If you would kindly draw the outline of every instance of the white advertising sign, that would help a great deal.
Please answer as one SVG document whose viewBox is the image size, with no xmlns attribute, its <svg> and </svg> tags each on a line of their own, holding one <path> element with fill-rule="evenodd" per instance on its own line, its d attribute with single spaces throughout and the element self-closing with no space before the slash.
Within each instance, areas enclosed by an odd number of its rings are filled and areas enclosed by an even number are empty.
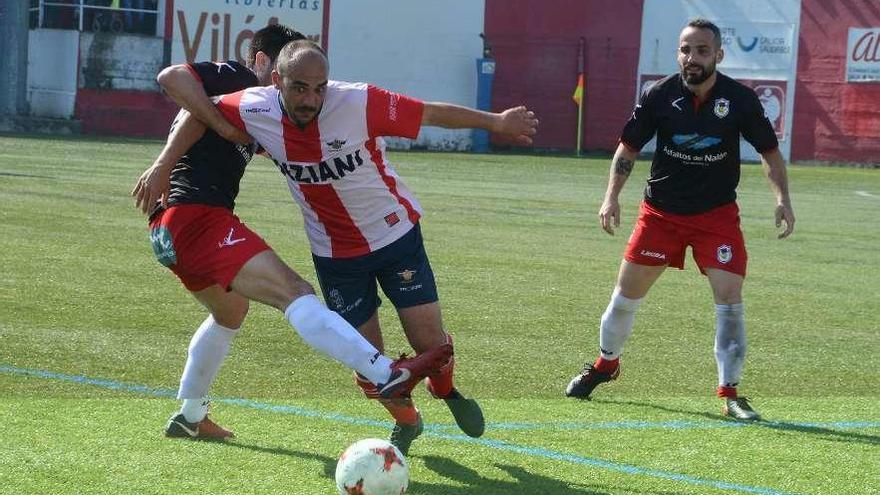
<svg viewBox="0 0 880 495">
<path fill-rule="evenodd" d="M 173 2 L 171 64 L 210 60 L 216 61 L 232 59 L 244 63 L 248 48 L 254 32 L 269 24 L 284 24 L 304 34 L 319 43 L 323 42 L 326 35 L 323 31 L 326 0 L 178 0 Z"/>
<path fill-rule="evenodd" d="M 722 37 L 722 47 L 724 51 L 723 67 L 730 69 L 765 70 L 788 71 L 794 64 L 793 58 L 795 38 L 793 24 L 780 22 L 744 21 L 734 22 L 719 20 L 718 24 Z"/>
<path fill-rule="evenodd" d="M 880 81 L 880 28 L 849 28 L 848 35 L 846 73 L 846 82 L 871 82 Z"/>
</svg>

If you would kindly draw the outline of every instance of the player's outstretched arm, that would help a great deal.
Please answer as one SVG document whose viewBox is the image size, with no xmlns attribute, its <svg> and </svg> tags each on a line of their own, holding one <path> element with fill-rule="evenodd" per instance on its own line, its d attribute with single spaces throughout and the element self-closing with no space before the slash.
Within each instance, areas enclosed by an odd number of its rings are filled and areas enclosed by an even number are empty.
<svg viewBox="0 0 880 495">
<path fill-rule="evenodd" d="M 436 102 L 425 102 L 422 119 L 422 125 L 449 128 L 478 128 L 513 138 L 520 144 L 528 145 L 532 143 L 532 137 L 537 133 L 537 126 L 539 122 L 534 113 L 523 106 L 511 108 L 499 113 L 486 112 L 452 104 Z"/>
<path fill-rule="evenodd" d="M 250 137 L 228 122 L 219 112 L 201 84 L 184 64 L 170 66 L 162 70 L 157 77 L 157 81 L 166 93 L 182 108 L 186 109 L 199 120 L 212 129 L 225 139 L 241 144 L 251 143 Z"/>
<path fill-rule="evenodd" d="M 167 200 L 170 187 L 170 175 L 173 168 L 184 154 L 203 136 L 206 126 L 185 110 L 180 110 L 164 147 L 152 166 L 145 170 L 138 179 L 131 193 L 135 200 L 135 204 L 144 214 L 149 215 L 156 201 L 161 201 L 163 207 L 167 207 Z"/>
<path fill-rule="evenodd" d="M 619 195 L 633 168 L 635 160 L 637 157 L 637 152 L 620 143 L 618 146 L 613 158 L 609 174 L 609 179 L 603 203 L 598 214 L 601 226 L 609 235 L 614 235 L 614 229 L 620 226 L 620 214 Z"/>
<path fill-rule="evenodd" d="M 776 148 L 771 151 L 766 152 L 762 154 L 762 163 L 765 174 L 770 182 L 771 188 L 776 197 L 775 220 L 776 227 L 781 228 L 785 223 L 785 228 L 778 236 L 780 239 L 788 237 L 794 230 L 795 219 L 789 194 L 787 174 L 785 161 L 779 149 Z"/>
</svg>

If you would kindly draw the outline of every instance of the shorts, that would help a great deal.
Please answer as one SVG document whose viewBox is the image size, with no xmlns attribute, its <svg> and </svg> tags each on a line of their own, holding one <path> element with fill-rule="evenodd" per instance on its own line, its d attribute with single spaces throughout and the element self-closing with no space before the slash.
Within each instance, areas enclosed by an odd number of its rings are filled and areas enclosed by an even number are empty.
<svg viewBox="0 0 880 495">
<path fill-rule="evenodd" d="M 358 327 L 369 320 L 381 304 L 377 291 L 376 281 L 395 308 L 405 308 L 438 301 L 438 296 L 434 275 L 425 250 L 419 224 L 413 228 L 398 240 L 369 254 L 353 258 L 335 258 L 312 256 L 321 289 L 328 307 L 339 314 L 354 327 Z"/>
<path fill-rule="evenodd" d="M 744 238 L 741 230 L 738 206 L 733 202 L 696 215 L 684 215 L 668 213 L 643 202 L 640 208 L 639 218 L 628 243 L 624 257 L 627 261 L 642 265 L 658 266 L 667 265 L 680 269 L 684 268 L 685 251 L 688 245 L 692 248 L 693 258 L 704 275 L 707 268 L 715 268 L 745 276 L 747 264 L 747 255 Z"/>
<path fill-rule="evenodd" d="M 228 208 L 195 204 L 183 204 L 173 206 L 155 215 L 150 222 L 150 239 L 157 260 L 174 272 L 189 291 L 196 292 L 216 284 L 227 290 L 243 265 L 256 255 L 271 248 L 258 235 L 249 229 Z"/>
</svg>

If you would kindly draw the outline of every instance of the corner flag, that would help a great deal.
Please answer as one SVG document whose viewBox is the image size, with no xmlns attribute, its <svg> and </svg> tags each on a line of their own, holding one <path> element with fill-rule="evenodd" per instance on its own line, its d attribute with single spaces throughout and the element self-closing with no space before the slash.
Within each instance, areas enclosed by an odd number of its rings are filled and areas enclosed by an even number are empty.
<svg viewBox="0 0 880 495">
<path fill-rule="evenodd" d="M 584 83 L 584 77 L 583 73 L 579 73 L 578 78 L 577 85 L 572 96 L 573 101 L 578 105 L 581 105 L 584 93 L 585 86 Z"/>
<path fill-rule="evenodd" d="M 580 156 L 582 148 L 583 128 L 582 126 L 583 122 L 584 100 L 585 85 L 584 68 L 585 40 L 582 36 L 579 41 L 578 62 L 578 76 L 577 85 L 572 96 L 573 101 L 578 105 L 578 115 L 576 143 L 576 155 Z"/>
</svg>

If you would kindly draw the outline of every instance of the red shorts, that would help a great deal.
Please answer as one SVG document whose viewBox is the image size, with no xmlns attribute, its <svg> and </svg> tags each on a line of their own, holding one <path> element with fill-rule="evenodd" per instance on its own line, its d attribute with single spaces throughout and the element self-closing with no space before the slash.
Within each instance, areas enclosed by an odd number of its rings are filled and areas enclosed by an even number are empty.
<svg viewBox="0 0 880 495">
<path fill-rule="evenodd" d="M 196 204 L 174 205 L 158 215 L 150 221 L 150 236 L 153 249 L 158 261 L 169 268 L 177 275 L 188 290 L 195 292 L 217 284 L 228 290 L 230 285 L 242 266 L 254 256 L 270 248 L 258 235 L 246 227 L 231 211 L 226 208 Z"/>
<path fill-rule="evenodd" d="M 644 202 L 640 208 L 639 218 L 628 243 L 624 258 L 628 261 L 636 264 L 657 266 L 666 265 L 683 269 L 686 248 L 691 245 L 693 257 L 702 273 L 705 274 L 707 268 L 715 268 L 745 276 L 747 263 L 747 256 L 744 239 L 740 226 L 739 211 L 735 201 L 703 213 L 694 215 L 681 215 L 664 212 Z"/>
</svg>

